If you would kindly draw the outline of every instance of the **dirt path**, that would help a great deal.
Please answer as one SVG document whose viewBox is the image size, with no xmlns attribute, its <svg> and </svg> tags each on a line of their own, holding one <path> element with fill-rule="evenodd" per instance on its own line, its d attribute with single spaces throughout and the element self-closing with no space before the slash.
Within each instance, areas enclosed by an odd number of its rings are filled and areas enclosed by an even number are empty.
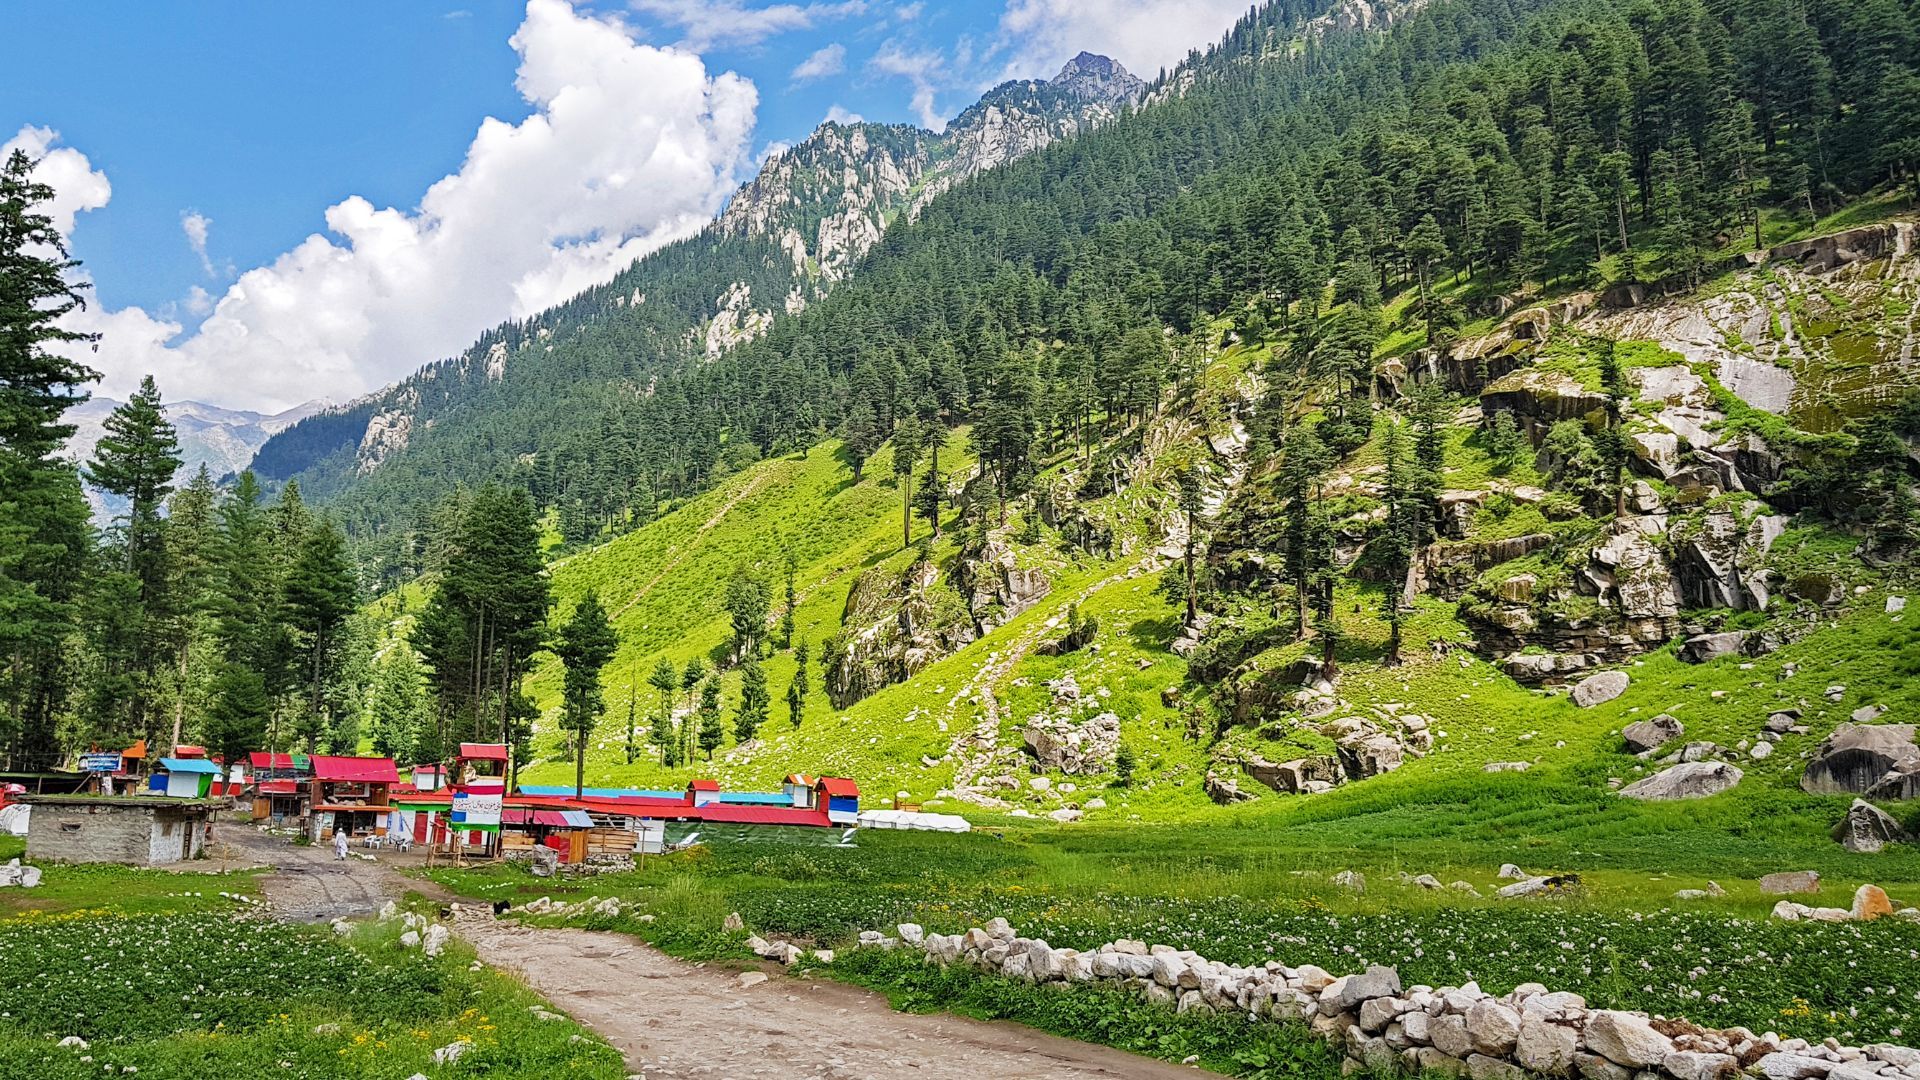
<svg viewBox="0 0 1920 1080">
<path fill-rule="evenodd" d="M 1191 1080 L 1215 1075 L 1070 1040 L 1011 1024 L 895 1012 L 880 995 L 832 981 L 737 973 L 678 961 L 624 936 L 577 930 L 545 930 L 479 920 L 463 920 L 457 929 L 487 963 L 518 972 L 536 989 L 622 1050 L 630 1067 L 649 1080 L 701 1080 L 744 1077 L 917 1078 L 924 1080 L 1089 1080 Z"/>
<path fill-rule="evenodd" d="M 610 617 L 617 619 L 640 601 L 697 546 L 698 541 L 708 532 L 719 525 L 738 503 L 751 495 L 764 485 L 770 474 L 763 472 L 731 495 L 710 517 L 698 527 L 692 536 L 676 545 L 676 550 L 647 582 Z"/>
<path fill-rule="evenodd" d="M 216 853 L 240 866 L 270 866 L 274 871 L 261 879 L 262 892 L 278 917 L 290 921 L 320 921 L 373 914 L 389 899 L 397 899 L 410 889 L 432 895 L 438 888 L 430 882 L 406 877 L 380 862 L 369 862 L 357 856 L 335 862 L 330 845 L 303 846 L 253 827 L 235 824 L 219 828 L 215 835 Z"/>
</svg>

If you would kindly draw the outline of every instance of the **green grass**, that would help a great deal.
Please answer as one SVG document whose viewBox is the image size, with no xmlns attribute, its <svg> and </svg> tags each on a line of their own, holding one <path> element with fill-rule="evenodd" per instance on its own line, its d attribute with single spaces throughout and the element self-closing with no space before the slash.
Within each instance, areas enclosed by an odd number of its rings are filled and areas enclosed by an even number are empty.
<svg viewBox="0 0 1920 1080">
<path fill-rule="evenodd" d="M 244 909 L 232 896 L 257 896 L 258 872 L 238 871 L 214 873 L 133 868 L 100 864 L 48 864 L 41 864 L 43 882 L 35 889 L 11 888 L 0 890 L 0 919 L 21 915 L 43 916 L 85 909 L 107 911 L 121 916 L 162 913 L 224 913 Z M 18 856 L 24 861 L 25 842 L 20 838 L 0 837 L 0 864 Z"/>
<path fill-rule="evenodd" d="M 545 1004 L 511 976 L 469 966 L 473 955 L 456 942 L 438 959 L 398 948 L 399 921 L 362 926 L 348 940 L 311 928 L 212 914 L 124 915 L 85 912 L 0 919 L 0 1080 L 71 1080 L 108 1074 L 186 1080 L 216 1075 L 305 1077 L 314 1080 L 428 1073 L 437 1077 L 480 1076 L 534 1080 L 562 1077 L 614 1080 L 626 1074 L 619 1052 L 570 1021 L 542 1021 L 532 1010 Z M 470 1047 L 454 1065 L 434 1066 L 432 1052 L 459 1041 Z M 56 1046 L 67 1035 L 85 1038 L 86 1049 Z"/>
</svg>

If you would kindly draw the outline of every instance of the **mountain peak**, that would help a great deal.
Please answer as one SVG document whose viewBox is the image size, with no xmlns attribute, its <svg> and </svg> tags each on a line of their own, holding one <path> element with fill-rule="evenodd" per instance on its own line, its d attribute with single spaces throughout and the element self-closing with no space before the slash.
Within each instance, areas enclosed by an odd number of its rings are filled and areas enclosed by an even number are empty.
<svg viewBox="0 0 1920 1080">
<path fill-rule="evenodd" d="M 1084 100 L 1112 103 L 1135 100 L 1144 88 L 1144 83 L 1117 61 L 1103 55 L 1082 51 L 1068 61 L 1057 75 L 1050 80 L 1049 86 L 1065 91 Z"/>
</svg>

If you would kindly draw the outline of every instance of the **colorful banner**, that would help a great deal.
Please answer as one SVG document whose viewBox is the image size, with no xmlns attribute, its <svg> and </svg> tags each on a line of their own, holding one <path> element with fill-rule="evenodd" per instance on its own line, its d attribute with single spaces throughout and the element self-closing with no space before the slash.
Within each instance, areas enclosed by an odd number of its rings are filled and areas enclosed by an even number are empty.
<svg viewBox="0 0 1920 1080">
<path fill-rule="evenodd" d="M 497 832 L 500 826 L 503 797 L 500 792 L 456 792 L 453 797 L 450 819 L 453 828 L 460 830 Z"/>
</svg>

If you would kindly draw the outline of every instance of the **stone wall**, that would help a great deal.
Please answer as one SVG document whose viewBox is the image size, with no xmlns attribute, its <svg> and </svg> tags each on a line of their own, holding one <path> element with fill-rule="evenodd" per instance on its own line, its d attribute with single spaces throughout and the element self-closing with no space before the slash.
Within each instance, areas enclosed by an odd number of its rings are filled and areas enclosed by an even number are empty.
<svg viewBox="0 0 1920 1080">
<path fill-rule="evenodd" d="M 155 858 L 155 808 L 102 805 L 43 805 L 36 807 L 30 818 L 28 841 L 30 859 L 80 863 L 110 863 L 143 866 L 157 862 L 178 861 L 182 852 L 178 832 L 171 833 L 171 859 Z"/>
<path fill-rule="evenodd" d="M 1303 1022 L 1343 1052 L 1348 1068 L 1421 1072 L 1482 1080 L 1517 1080 L 1530 1075 L 1588 1080 L 1727 1080 L 1745 1073 L 1773 1080 L 1920 1080 L 1920 1050 L 1883 1044 L 1850 1048 L 1830 1039 L 1821 1044 L 1738 1028 L 1717 1030 L 1643 1013 L 1588 1008 L 1582 996 L 1527 983 L 1496 997 L 1470 982 L 1461 987 L 1403 986 L 1396 969 L 1380 966 L 1338 977 L 1311 965 L 1290 967 L 1275 961 L 1247 968 L 1214 962 L 1192 952 L 1123 939 L 1086 952 L 1053 948 L 1043 940 L 1020 937 L 1003 918 L 955 935 L 926 934 L 916 924 L 899 925 L 896 937 L 869 930 L 860 935 L 861 947 L 916 949 L 932 963 L 961 966 L 1037 984 L 1101 984 L 1124 987 L 1175 1009 L 1243 1012 L 1251 1017 Z"/>
</svg>

